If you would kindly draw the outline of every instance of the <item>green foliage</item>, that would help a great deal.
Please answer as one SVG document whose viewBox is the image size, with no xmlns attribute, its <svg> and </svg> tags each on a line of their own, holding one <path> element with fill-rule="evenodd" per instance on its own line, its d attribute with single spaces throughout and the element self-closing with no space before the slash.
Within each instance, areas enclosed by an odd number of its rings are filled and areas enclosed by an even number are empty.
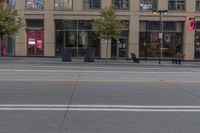
<svg viewBox="0 0 200 133">
<path fill-rule="evenodd" d="M 97 31 L 95 31 L 98 36 L 98 37 L 108 40 L 112 38 L 117 38 L 122 30 L 123 30 L 126 25 L 126 23 L 117 18 L 116 14 L 115 16 L 115 11 L 114 11 L 112 6 L 108 6 L 110 7 L 107 7 L 101 10 L 100 15 L 100 17 L 92 20 L 94 20 L 94 26 L 96 30 Z"/>
<path fill-rule="evenodd" d="M 21 27 L 23 26 L 22 19 L 23 18 L 19 17 L 17 10 L 12 8 L 6 7 L 5 8 L 5 4 L 1 3 L 0 4 L 0 37 L 4 36 L 5 35 L 13 34 L 17 33 L 20 28 Z"/>
<path fill-rule="evenodd" d="M 107 40 L 106 57 L 106 62 L 108 62 L 108 42 L 113 38 L 117 39 L 121 32 L 126 26 L 127 24 L 121 20 L 117 18 L 116 14 L 115 16 L 115 10 L 114 12 L 112 5 L 101 10 L 100 15 L 100 17 L 98 18 L 93 19 L 94 26 L 96 34 L 98 37 L 103 39 Z"/>
</svg>

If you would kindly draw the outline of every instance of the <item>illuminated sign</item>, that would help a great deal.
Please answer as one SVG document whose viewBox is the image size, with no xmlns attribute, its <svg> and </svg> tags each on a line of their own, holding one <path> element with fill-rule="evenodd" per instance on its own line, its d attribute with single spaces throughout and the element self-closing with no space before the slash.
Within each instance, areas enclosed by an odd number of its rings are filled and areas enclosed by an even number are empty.
<svg viewBox="0 0 200 133">
<path fill-rule="evenodd" d="M 194 30 L 196 27 L 195 22 L 195 18 L 189 18 L 189 28 L 190 30 Z"/>
</svg>

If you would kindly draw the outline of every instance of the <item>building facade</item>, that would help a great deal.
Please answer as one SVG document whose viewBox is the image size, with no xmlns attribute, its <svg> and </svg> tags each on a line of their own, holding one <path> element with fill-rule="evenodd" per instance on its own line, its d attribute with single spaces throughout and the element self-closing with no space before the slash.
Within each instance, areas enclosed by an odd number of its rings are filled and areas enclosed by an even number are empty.
<svg viewBox="0 0 200 133">
<path fill-rule="evenodd" d="M 106 41 L 98 39 L 94 35 L 95 29 L 91 22 L 92 18 L 99 16 L 99 11 L 103 8 L 109 5 L 113 5 L 117 16 L 124 21 L 128 21 L 128 26 L 122 32 L 118 40 L 113 39 L 110 41 L 108 50 L 109 58 L 125 59 L 130 58 L 132 52 L 142 59 L 157 59 L 160 55 L 162 59 L 167 59 L 175 56 L 176 52 L 176 45 L 179 44 L 181 45 L 180 51 L 185 55 L 185 60 L 196 60 L 200 59 L 200 20 L 198 16 L 200 16 L 200 0 L 4 0 L 11 6 L 17 9 L 19 13 L 24 19 L 25 26 L 20 29 L 20 31 L 15 38 L 11 37 L 4 37 L 9 41 L 5 46 L 1 44 L 7 51 L 5 56 L 35 56 L 54 57 L 62 55 L 62 48 L 67 47 L 71 49 L 73 58 L 84 57 L 86 47 L 90 46 L 95 48 L 95 54 L 96 58 L 106 58 Z M 195 21 L 196 27 L 191 31 L 191 23 L 188 19 L 195 17 Z M 151 12 L 157 10 L 157 15 Z M 167 10 L 167 14 L 160 11 L 164 11 Z"/>
</svg>

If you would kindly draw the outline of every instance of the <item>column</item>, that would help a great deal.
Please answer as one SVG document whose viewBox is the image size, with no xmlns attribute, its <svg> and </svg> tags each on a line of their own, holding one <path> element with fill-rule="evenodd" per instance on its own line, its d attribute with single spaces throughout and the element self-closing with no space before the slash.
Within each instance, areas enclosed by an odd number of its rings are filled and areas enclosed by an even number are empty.
<svg viewBox="0 0 200 133">
<path fill-rule="evenodd" d="M 53 13 L 54 7 L 54 2 L 50 1 L 45 1 L 45 8 L 46 10 L 44 16 L 44 56 L 55 56 L 55 32 L 54 17 Z"/>
<path fill-rule="evenodd" d="M 138 58 L 139 54 L 139 16 L 137 15 L 133 15 L 130 17 L 129 32 L 129 36 L 128 51 L 128 58 L 132 57 L 131 56 L 131 53 L 135 53 Z"/>
<path fill-rule="evenodd" d="M 194 60 L 194 46 L 195 36 L 195 32 L 191 30 L 190 31 L 188 27 L 189 25 L 189 21 L 187 21 L 185 22 L 184 33 L 183 47 L 183 51 L 185 55 L 185 60 Z M 188 17 L 185 19 L 187 20 L 190 18 Z"/>
</svg>

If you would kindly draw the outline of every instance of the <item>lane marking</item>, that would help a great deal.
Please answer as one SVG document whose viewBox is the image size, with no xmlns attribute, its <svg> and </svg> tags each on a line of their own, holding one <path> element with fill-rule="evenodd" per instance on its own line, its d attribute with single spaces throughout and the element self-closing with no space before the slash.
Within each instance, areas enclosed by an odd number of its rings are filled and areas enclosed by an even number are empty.
<svg viewBox="0 0 200 133">
<path fill-rule="evenodd" d="M 66 110 L 73 111 L 92 111 L 117 112 L 200 112 L 200 106 L 161 106 L 155 105 L 149 106 L 151 105 L 147 105 L 141 106 L 143 105 L 68 105 L 47 105 L 37 104 L 33 105 L 23 104 L 1 104 L 0 107 L 0 111 L 68 111 Z"/>
<path fill-rule="evenodd" d="M 71 111 L 93 111 L 108 112 L 108 111 L 111 112 L 200 112 L 200 109 L 115 109 L 103 108 L 105 109 L 99 108 L 0 108 L 0 111 L 68 111 L 66 110 Z"/>
<path fill-rule="evenodd" d="M 193 80 L 189 81 L 190 80 L 184 81 L 186 80 L 178 80 L 180 81 L 176 80 L 123 80 L 125 79 L 117 80 L 91 80 L 87 79 L 89 80 L 80 80 L 77 82 L 82 83 L 171 83 L 188 84 L 199 84 L 200 82 L 200 80 L 195 80 L 197 81 Z M 13 77 L 9 78 L 3 77 L 1 78 L 0 76 L 0 81 L 7 81 L 12 82 L 10 81 L 17 82 L 57 82 L 72 83 L 77 81 L 75 79 L 73 80 L 55 79 L 49 79 L 45 78 L 41 79 L 31 78 L 27 79 L 29 78 L 18 77 L 18 79 Z"/>
<path fill-rule="evenodd" d="M 153 109 L 152 108 L 156 109 L 160 108 L 161 110 L 161 108 L 174 109 L 200 109 L 200 106 L 193 106 L 179 105 L 175 106 L 175 105 L 170 106 L 168 105 L 103 105 L 99 104 L 99 105 L 81 104 L 74 104 L 70 105 L 62 104 L 0 104 L 0 107 L 56 107 L 61 108 L 65 107 L 76 108 L 80 108 L 78 107 L 83 108 L 149 108 Z"/>
<path fill-rule="evenodd" d="M 161 72 L 155 71 L 148 72 L 140 71 L 111 71 L 113 70 L 109 71 L 110 70 L 106 71 L 102 71 L 88 70 L 24 70 L 20 69 L 22 70 L 18 69 L 0 69 L 0 72 L 37 72 L 50 73 L 48 72 L 55 73 L 81 73 L 79 72 L 84 73 L 119 73 L 117 74 L 121 73 L 142 74 L 161 74 L 165 73 L 170 74 L 180 74 L 178 73 L 185 74 L 197 74 L 200 72 L 194 72 L 180 71 L 176 72 L 170 71 L 172 72 L 168 71 Z"/>
</svg>

